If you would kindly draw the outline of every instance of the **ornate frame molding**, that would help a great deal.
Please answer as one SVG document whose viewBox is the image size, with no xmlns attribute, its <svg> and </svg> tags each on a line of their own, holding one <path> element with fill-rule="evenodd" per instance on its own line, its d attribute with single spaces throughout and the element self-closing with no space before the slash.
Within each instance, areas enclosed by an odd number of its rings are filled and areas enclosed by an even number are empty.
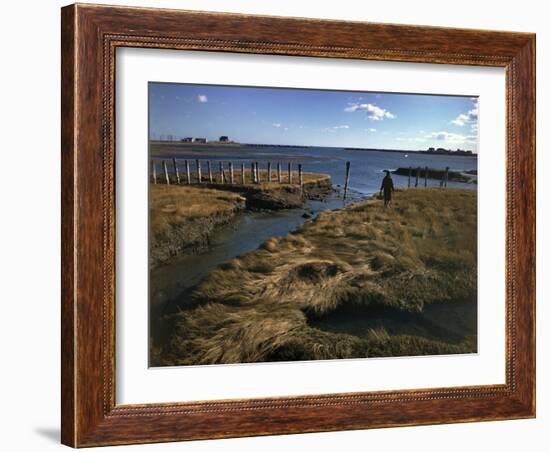
<svg viewBox="0 0 550 452">
<path fill-rule="evenodd" d="M 533 417 L 535 412 L 535 279 L 535 36 L 528 34 L 285 18 L 82 5 L 73 5 L 62 9 L 62 293 L 62 442 L 73 447 L 319 431 Z M 507 142 L 506 295 L 506 384 L 500 385 L 275 398 L 121 406 L 115 404 L 115 168 L 115 68 L 117 47 L 140 47 L 413 62 L 506 67 Z"/>
</svg>

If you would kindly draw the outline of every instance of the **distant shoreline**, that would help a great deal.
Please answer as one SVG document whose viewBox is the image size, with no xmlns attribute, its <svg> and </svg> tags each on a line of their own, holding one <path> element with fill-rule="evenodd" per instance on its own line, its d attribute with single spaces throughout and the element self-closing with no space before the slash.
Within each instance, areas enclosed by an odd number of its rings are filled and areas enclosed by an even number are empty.
<svg viewBox="0 0 550 452">
<path fill-rule="evenodd" d="M 316 146 L 296 145 L 260 144 L 255 143 L 221 142 L 216 141 L 203 143 L 172 141 L 150 140 L 149 143 L 153 151 L 157 148 L 209 148 L 231 149 L 255 147 L 266 148 L 284 148 L 307 149 L 315 148 L 318 149 L 342 149 L 348 151 L 375 152 L 387 152 L 407 154 L 442 155 L 454 157 L 477 157 L 477 153 L 470 153 L 463 151 L 437 150 L 412 150 L 390 149 L 365 148 L 353 147 Z"/>
</svg>

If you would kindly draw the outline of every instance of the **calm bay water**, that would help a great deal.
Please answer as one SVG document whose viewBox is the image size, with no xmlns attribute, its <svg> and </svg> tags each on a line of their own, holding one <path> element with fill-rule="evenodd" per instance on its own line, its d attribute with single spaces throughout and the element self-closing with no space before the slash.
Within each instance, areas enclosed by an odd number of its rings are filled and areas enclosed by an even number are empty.
<svg viewBox="0 0 550 452">
<path fill-rule="evenodd" d="M 477 170 L 477 156 L 455 156 L 422 154 L 411 152 L 407 154 L 399 152 L 348 150 L 350 149 L 313 147 L 305 148 L 281 147 L 262 147 L 246 146 L 240 147 L 190 146 L 179 150 L 177 157 L 190 159 L 243 162 L 247 164 L 253 161 L 258 161 L 264 168 L 268 161 L 275 162 L 279 161 L 283 162 L 292 161 L 303 164 L 304 171 L 327 174 L 331 175 L 334 186 L 343 185 L 345 177 L 345 165 L 347 160 L 351 162 L 350 188 L 360 193 L 367 195 L 373 194 L 379 190 L 384 170 L 410 166 L 414 168 L 418 166 L 443 169 L 448 166 L 451 171 L 458 171 Z M 407 187 L 407 177 L 392 175 L 396 186 Z M 473 184 L 450 182 L 450 187 L 465 188 L 476 188 Z M 439 180 L 428 180 L 428 186 L 439 186 Z M 159 157 L 168 157 L 160 152 Z M 170 152 L 170 157 L 175 156 Z"/>
</svg>

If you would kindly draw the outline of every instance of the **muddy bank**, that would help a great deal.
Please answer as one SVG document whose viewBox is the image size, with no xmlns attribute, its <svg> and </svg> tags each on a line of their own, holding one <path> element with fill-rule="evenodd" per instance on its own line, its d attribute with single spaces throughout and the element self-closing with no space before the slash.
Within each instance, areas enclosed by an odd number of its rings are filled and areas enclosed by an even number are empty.
<svg viewBox="0 0 550 452">
<path fill-rule="evenodd" d="M 318 200 L 323 199 L 330 194 L 333 190 L 330 176 L 316 175 L 320 177 L 310 179 L 305 181 L 302 187 L 296 184 L 279 184 L 274 182 L 255 185 L 254 184 L 244 185 L 237 184 L 233 185 L 229 184 L 223 185 L 213 184 L 207 187 L 239 193 L 246 198 L 246 204 L 247 208 L 255 210 L 276 210 L 298 208 L 304 207 L 307 200 Z"/>
<path fill-rule="evenodd" d="M 216 190 L 205 190 L 192 187 L 187 187 L 167 185 L 151 185 L 149 206 L 150 216 L 150 225 L 149 264 L 150 268 L 154 268 L 181 254 L 192 254 L 208 247 L 211 235 L 218 228 L 230 222 L 235 215 L 246 208 L 246 199 L 237 193 L 232 193 Z"/>
</svg>

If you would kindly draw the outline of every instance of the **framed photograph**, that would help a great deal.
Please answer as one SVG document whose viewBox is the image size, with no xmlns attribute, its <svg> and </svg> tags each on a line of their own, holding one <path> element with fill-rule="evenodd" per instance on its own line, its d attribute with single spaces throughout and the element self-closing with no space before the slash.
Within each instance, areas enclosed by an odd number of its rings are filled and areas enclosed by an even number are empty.
<svg viewBox="0 0 550 452">
<path fill-rule="evenodd" d="M 535 417 L 535 38 L 534 34 L 75 4 L 62 8 L 62 443 L 77 447 L 524 418 Z"/>
</svg>

